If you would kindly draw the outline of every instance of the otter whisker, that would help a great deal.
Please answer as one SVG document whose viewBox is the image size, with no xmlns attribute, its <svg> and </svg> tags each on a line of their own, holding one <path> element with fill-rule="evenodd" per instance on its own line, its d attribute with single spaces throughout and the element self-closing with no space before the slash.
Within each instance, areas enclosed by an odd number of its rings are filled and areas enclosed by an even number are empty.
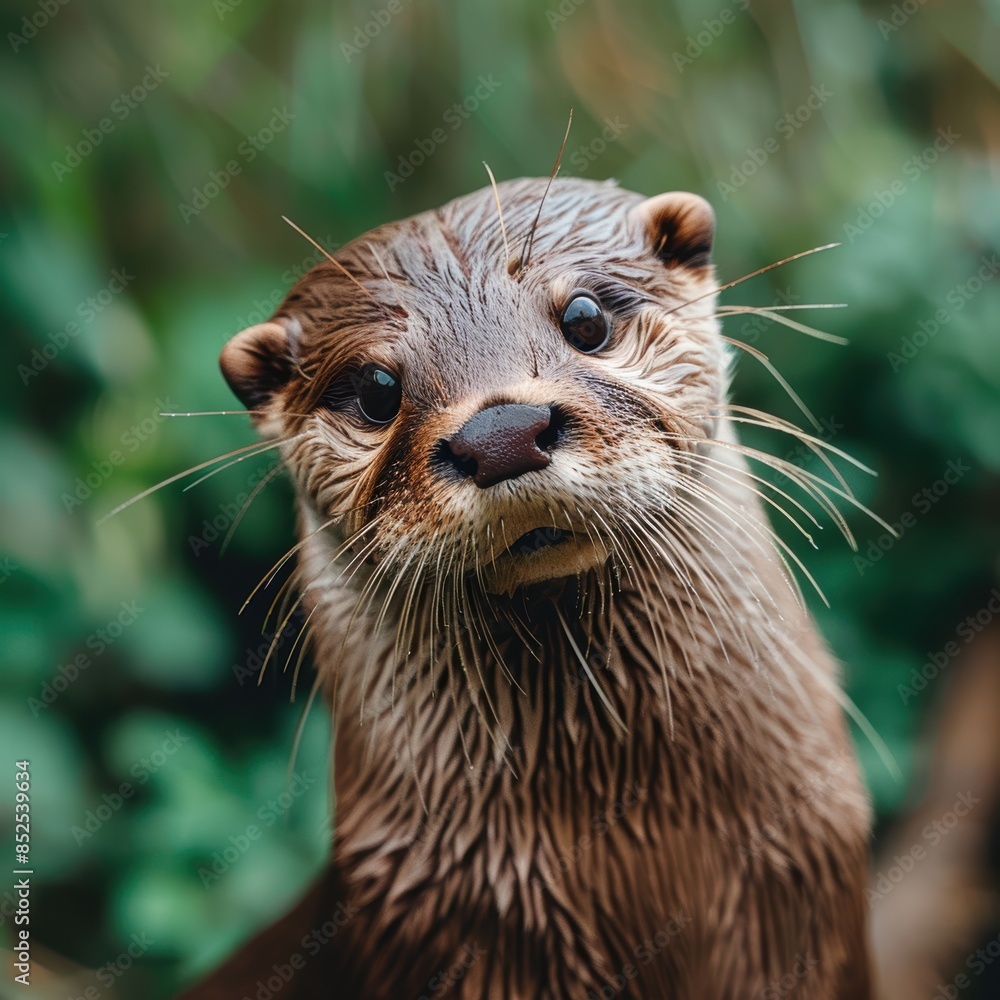
<svg viewBox="0 0 1000 1000">
<path fill-rule="evenodd" d="M 365 295 L 381 309 L 386 310 L 385 304 L 378 299 L 342 264 L 333 257 L 320 243 L 310 236 L 299 226 L 284 215 L 280 217 L 301 235 L 326 257 L 328 261 L 332 264 Z"/>
<path fill-rule="evenodd" d="M 807 325 L 799 323 L 782 315 L 778 311 L 779 307 L 721 307 L 715 314 L 720 317 L 745 314 L 754 314 L 778 323 L 796 331 L 817 339 L 843 346 L 849 343 L 848 339 L 840 336 L 828 333 Z M 838 307 L 831 304 L 830 308 Z"/>
<path fill-rule="evenodd" d="M 818 583 L 803 562 L 781 537 L 768 528 L 766 532 L 774 544 L 792 560 L 811 584 L 824 604 L 829 608 L 829 602 Z M 716 494 L 706 494 L 695 481 L 687 481 L 682 484 L 683 488 L 694 494 L 701 492 L 702 497 L 727 508 L 736 515 L 736 510 L 729 505 Z M 757 529 L 762 530 L 763 526 L 760 522 L 756 522 Z"/>
<path fill-rule="evenodd" d="M 284 606 L 277 616 L 282 619 L 280 627 L 275 630 L 259 672 L 257 681 L 258 687 L 262 684 L 265 673 L 272 656 L 277 649 L 277 645 L 296 611 L 305 598 L 308 588 L 301 588 L 298 596 L 287 613 L 282 617 Z M 290 658 L 300 638 L 308 627 L 311 620 L 319 607 L 318 601 L 309 612 L 298 633 L 289 655 Z"/>
<path fill-rule="evenodd" d="M 504 249 L 504 256 L 505 266 L 509 269 L 512 263 L 506 229 L 501 202 L 495 178 L 493 172 L 488 164 L 483 160 L 483 165 L 489 177 L 496 205 Z"/>
<path fill-rule="evenodd" d="M 312 686 L 301 716 L 296 728 L 290 755 L 287 780 L 290 785 L 294 777 L 294 767 L 307 719 L 317 693 L 322 685 L 322 679 L 318 674 Z"/>
<path fill-rule="evenodd" d="M 767 539 L 774 540 L 773 530 L 768 523 L 735 508 L 714 491 L 707 490 L 705 484 L 684 477 L 681 481 L 681 487 L 692 493 L 693 499 L 699 499 L 708 505 L 708 509 L 721 515 L 731 523 L 739 533 L 748 525 L 753 529 L 753 545 L 763 556 L 767 556 Z M 675 506 L 687 513 L 691 525 L 705 541 L 726 560 L 738 577 L 749 575 L 760 586 L 759 576 L 753 568 L 748 566 L 737 567 L 730 556 L 731 542 L 701 508 L 686 500 L 681 494 L 670 499 L 670 507 Z M 796 598 L 801 601 L 801 595 L 794 584 L 794 577 L 789 577 Z M 717 540 L 709 538 L 709 531 Z M 679 531 L 671 537 L 680 537 Z"/>
<path fill-rule="evenodd" d="M 290 697 L 290 701 L 294 702 L 301 667 L 313 637 L 312 632 L 309 632 L 302 641 L 298 657 L 293 671 Z M 293 646 L 282 672 L 286 674 L 295 647 Z M 305 635 L 305 627 L 299 635 Z M 296 637 L 297 644 L 299 637 Z"/>
<path fill-rule="evenodd" d="M 873 476 L 877 476 L 877 472 L 848 453 L 824 440 L 813 436 L 803 431 L 795 425 L 784 419 L 750 407 L 733 404 L 723 404 L 723 408 L 734 412 L 747 414 L 762 421 L 763 425 L 792 434 L 832 453 L 844 459 L 861 471 Z"/>
<path fill-rule="evenodd" d="M 635 547 L 632 551 L 633 558 L 641 560 L 648 570 L 648 579 L 637 573 L 632 580 L 645 599 L 644 586 L 650 579 L 660 595 L 661 601 L 673 620 L 673 609 L 675 602 L 668 597 L 656 571 L 656 556 L 664 560 L 685 589 L 694 597 L 693 585 L 688 574 L 675 565 L 671 554 L 658 548 L 655 554 L 650 547 L 650 536 L 643 536 L 632 522 L 630 516 L 626 516 L 621 519 L 621 527 L 632 539 Z M 682 616 L 682 620 L 690 633 L 692 641 L 696 641 L 692 623 L 688 618 Z M 657 621 L 653 615 L 651 622 Z"/>
<path fill-rule="evenodd" d="M 298 573 L 296 569 L 282 583 L 276 592 L 263 619 L 262 628 L 262 633 L 266 633 L 272 617 L 275 613 L 275 607 L 281 602 L 277 615 L 278 619 L 282 617 L 287 609 L 289 600 L 295 589 Z"/>
<path fill-rule="evenodd" d="M 198 464 L 182 472 L 177 473 L 142 491 L 98 519 L 96 523 L 99 526 L 125 509 L 162 488 L 201 470 L 209 467 L 218 462 L 227 460 L 236 455 L 243 455 L 247 457 L 253 457 L 295 440 L 296 436 L 264 444 L 257 442 L 247 445 L 223 455 Z"/>
<path fill-rule="evenodd" d="M 742 342 L 726 336 L 720 336 L 723 341 L 749 354 L 761 363 L 782 387 L 796 405 L 817 430 L 822 430 L 821 425 L 800 397 L 770 361 L 764 353 L 749 345 Z"/>
<path fill-rule="evenodd" d="M 417 557 L 416 551 L 412 551 L 402 566 L 393 566 L 394 578 L 389 585 L 387 592 L 383 597 L 382 604 L 375 618 L 373 630 L 376 634 L 380 632 L 390 609 L 392 599 L 409 572 L 410 567 Z M 381 570 L 381 576 L 387 576 L 389 564 L 387 560 L 378 568 L 377 573 Z M 372 594 L 376 593 L 376 587 L 371 587 Z"/>
<path fill-rule="evenodd" d="M 185 417 L 193 417 L 213 415 L 265 415 L 268 411 L 262 410 L 239 409 L 238 410 L 199 411 L 177 412 L 163 412 L 159 413 L 160 417 L 168 418 Z"/>
<path fill-rule="evenodd" d="M 856 541 L 840 511 L 823 490 L 827 490 L 845 499 L 885 526 L 885 522 L 858 502 L 849 488 L 841 489 L 809 471 L 780 458 L 747 446 L 713 437 L 711 444 L 737 451 L 782 473 L 815 500 L 834 521 L 852 548 L 856 549 Z M 678 442 L 697 446 L 704 443 L 705 439 L 676 434 L 661 429 L 661 436 Z M 839 473 L 834 469 L 834 475 L 841 480 Z"/>
<path fill-rule="evenodd" d="M 497 556 L 493 540 L 492 526 L 488 523 L 485 529 L 486 538 L 490 548 L 490 563 L 493 569 L 496 570 L 496 560 Z"/>
<path fill-rule="evenodd" d="M 848 308 L 848 303 L 806 303 L 804 304 L 775 304 L 763 306 L 758 306 L 731 304 L 723 304 L 718 307 L 717 315 L 723 313 L 730 314 L 742 311 L 760 312 L 762 309 L 771 312 L 780 312 L 802 310 Z"/>
<path fill-rule="evenodd" d="M 432 687 L 434 686 L 437 657 L 438 622 L 444 612 L 443 606 L 442 577 L 441 565 L 445 550 L 445 545 L 439 545 L 433 581 L 433 595 L 430 603 L 428 657 L 430 665 Z"/>
<path fill-rule="evenodd" d="M 743 282 L 788 263 L 807 256 L 840 246 L 840 242 L 834 242 L 806 250 L 792 255 L 746 274 L 736 279 L 732 280 L 705 293 L 688 300 L 666 311 L 666 315 L 670 314 L 706 298 L 710 298 Z"/>
<path fill-rule="evenodd" d="M 735 507 L 721 494 L 709 488 L 700 478 L 682 477 L 677 485 L 680 491 L 707 505 L 708 509 L 728 520 L 737 531 L 744 531 L 747 527 L 751 528 L 755 545 L 763 556 L 768 552 L 767 541 L 777 542 L 778 537 L 766 519 L 757 518 L 743 509 Z M 720 544 L 726 544 L 726 538 L 719 526 L 713 523 L 700 505 L 692 505 L 690 509 L 691 516 L 696 516 L 703 527 L 718 537 Z M 672 499 L 671 504 L 683 507 L 684 497 Z"/>
<path fill-rule="evenodd" d="M 667 671 L 668 659 L 672 669 L 674 669 L 673 660 L 666 655 L 666 637 L 663 632 L 661 623 L 651 604 L 645 588 L 640 587 L 638 591 L 649 622 L 652 627 L 656 654 L 656 661 L 659 665 L 668 716 L 668 728 L 670 739 L 674 739 L 674 724 L 672 702 L 669 679 Z M 660 592 L 663 597 L 663 603 L 672 623 L 674 619 L 673 610 L 673 603 L 667 601 L 660 587 Z M 648 566 L 654 577 L 655 584 L 659 587 L 659 581 L 656 577 L 652 566 Z"/>
<path fill-rule="evenodd" d="M 183 487 L 183 492 L 187 492 L 205 481 L 221 472 L 250 458 L 254 458 L 280 445 L 289 444 L 304 436 L 300 434 L 284 440 L 274 443 L 251 454 L 243 454 L 233 458 L 217 468 L 211 470 L 193 482 Z"/>
<path fill-rule="evenodd" d="M 358 532 L 339 547 L 316 576 L 308 584 L 299 587 L 299 594 L 288 611 L 284 614 L 284 609 L 278 614 L 281 619 L 280 626 L 276 629 L 264 659 L 258 678 L 258 685 L 262 682 L 264 674 L 279 641 L 292 617 L 311 589 L 336 561 L 356 540 L 356 536 L 363 532 Z M 304 631 L 306 627 L 320 605 L 318 600 L 307 617 L 300 634 Z M 380 522 L 376 518 L 362 531 L 367 531 Z M 362 551 L 377 543 L 377 539 L 372 539 Z M 271 606 L 272 612 L 280 594 L 280 590 Z M 270 611 L 265 621 L 270 619 Z M 348 626 L 347 632 L 351 631 Z"/>
<path fill-rule="evenodd" d="M 220 548 L 220 557 L 224 555 L 235 532 L 253 501 L 264 488 L 270 480 L 282 470 L 282 466 L 279 462 L 267 473 L 263 477 L 251 492 L 241 507 L 222 542 Z"/>
<path fill-rule="evenodd" d="M 409 573 L 409 585 L 402 600 L 402 604 L 398 611 L 398 618 L 396 630 L 394 650 L 394 661 L 398 663 L 401 658 L 408 659 L 412 655 L 414 638 L 411 628 L 411 607 L 416 593 L 424 581 L 425 566 L 422 552 L 418 551 L 415 556 L 415 566 Z"/>
<path fill-rule="evenodd" d="M 741 552 L 733 551 L 733 546 L 725 544 L 724 534 L 697 504 L 681 495 L 673 503 L 687 518 L 686 525 L 692 528 L 706 549 L 696 551 L 692 541 L 668 513 L 667 520 L 674 528 L 664 538 L 668 545 L 681 551 L 685 562 L 705 583 L 709 590 L 709 596 L 718 612 L 743 642 L 745 648 L 755 649 L 752 655 L 756 664 L 758 656 L 753 644 L 749 643 L 745 624 L 725 597 L 725 586 L 707 556 L 709 552 L 714 553 L 724 561 L 740 579 L 747 581 L 749 595 L 757 605 L 762 606 L 758 591 L 763 589 L 771 604 L 777 609 L 776 598 L 763 587 L 758 573 Z M 716 635 L 721 650 L 728 661 L 730 652 L 728 644 L 724 642 L 716 629 Z M 752 543 L 755 549 L 765 554 L 765 547 L 761 540 L 755 538 Z M 706 607 L 710 623 L 714 623 L 714 619 Z M 740 565 L 734 562 L 734 555 Z"/>
<path fill-rule="evenodd" d="M 456 720 L 459 740 L 465 761 L 471 771 L 473 765 L 463 722 L 463 714 L 460 708 L 457 694 L 455 673 L 456 665 L 454 655 L 447 655 L 444 660 L 447 671 L 449 691 Z M 457 627 L 458 612 L 457 607 L 457 590 L 450 595 L 452 603 L 450 611 L 450 621 Z M 452 654 L 457 647 L 457 641 L 453 644 L 448 653 Z M 454 638 L 454 629 L 448 628 Z M 455 555 L 454 547 L 451 554 L 453 559 Z M 457 585 L 456 579 L 453 575 L 452 580 Z"/>
<path fill-rule="evenodd" d="M 317 601 L 306 617 L 294 640 L 287 657 L 282 672 L 286 673 L 296 649 L 302 642 L 302 653 L 305 652 L 309 640 L 308 635 L 310 624 L 321 603 Z M 297 667 L 292 679 L 291 692 L 291 697 L 294 701 L 297 679 Z M 262 665 L 261 678 L 264 669 Z M 267 660 L 265 658 L 265 667 Z"/>
<path fill-rule="evenodd" d="M 689 519 L 685 526 L 694 530 L 704 544 L 726 562 L 737 578 L 748 578 L 759 586 L 761 582 L 758 574 L 741 553 L 733 549 L 731 542 L 716 523 L 708 516 L 707 511 L 683 495 L 672 497 L 669 508 L 675 507 Z M 670 508 L 664 510 L 665 525 L 650 525 L 659 535 L 675 546 L 684 543 L 687 553 L 694 556 L 690 541 L 675 519 Z M 713 596 L 722 608 L 726 607 L 721 582 L 712 569 L 710 563 L 703 566 L 697 558 L 686 560 L 700 575 L 709 574 L 717 588 Z M 705 499 L 711 512 L 718 511 L 738 526 L 730 512 L 732 508 L 718 497 L 706 491 Z M 770 526 L 740 511 L 757 529 L 770 530 Z M 755 538 L 753 544 L 763 555 L 767 552 L 765 546 Z M 756 590 L 751 589 L 751 593 L 759 605 Z M 774 598 L 770 597 L 771 603 L 777 608 Z M 739 559 L 739 566 L 733 560 L 734 556 Z M 645 515 L 646 522 L 651 524 L 649 516 Z M 668 525 L 671 530 L 665 534 Z"/>
<path fill-rule="evenodd" d="M 317 528 L 300 539 L 297 543 L 287 550 L 283 556 L 273 564 L 250 593 L 241 606 L 238 613 L 241 615 L 255 595 L 262 587 L 266 588 L 280 568 L 287 562 L 289 558 L 317 534 L 337 521 L 338 517 L 332 517 Z"/>
<path fill-rule="evenodd" d="M 769 480 L 745 468 L 739 469 L 711 454 L 693 453 L 687 456 L 688 460 L 703 468 L 710 467 L 724 476 L 726 480 L 738 486 L 746 486 L 741 477 L 747 478 L 765 488 L 770 490 L 789 502 L 806 517 L 818 530 L 823 530 L 823 526 L 814 514 L 804 504 Z M 782 505 L 756 487 L 748 486 L 751 491 L 763 501 L 777 510 L 792 523 L 815 548 L 816 544 L 811 534 Z"/>
<path fill-rule="evenodd" d="M 487 644 L 487 648 L 491 651 L 502 671 L 507 677 L 513 687 L 521 694 L 527 698 L 527 693 L 520 684 L 508 665 L 504 654 L 501 650 L 492 631 L 486 625 L 486 613 L 482 603 L 483 597 L 479 591 L 473 593 L 474 603 L 476 611 L 483 623 L 482 636 Z"/>
<path fill-rule="evenodd" d="M 412 650 L 418 638 L 414 632 L 415 623 L 412 614 L 414 596 L 419 586 L 423 583 L 426 569 L 426 561 L 421 551 L 416 565 L 411 574 L 411 582 L 400 613 L 396 633 L 390 680 L 390 709 L 395 713 L 396 699 L 396 684 L 399 667 L 409 663 Z M 413 770 L 419 801 L 425 815 L 429 815 L 429 808 L 420 775 L 416 768 L 416 756 L 414 752 L 413 709 L 409 710 L 403 709 L 402 718 L 406 733 L 406 745 Z M 403 680 L 408 691 L 415 679 L 409 672 Z M 405 656 L 399 655 L 405 650 Z"/>
<path fill-rule="evenodd" d="M 374 617 L 375 621 L 371 629 L 374 636 L 378 636 L 394 592 L 404 578 L 407 569 L 417 554 L 411 549 L 409 559 L 400 570 L 396 561 L 396 554 L 404 547 L 405 537 L 396 542 L 390 551 L 386 553 L 361 590 L 347 626 L 347 633 L 351 631 L 358 616 L 370 617 L 373 611 L 375 598 L 381 585 L 390 572 L 394 572 L 396 576 L 389 593 L 383 596 L 383 601 L 379 611 Z M 367 662 L 362 680 L 360 706 L 363 722 L 363 712 L 369 684 L 373 656 Z M 361 566 L 360 561 L 347 577 L 349 581 Z M 341 572 L 341 578 L 348 568 Z"/>
<path fill-rule="evenodd" d="M 478 545 L 472 545 L 473 561 L 473 571 L 475 575 L 476 582 L 481 589 L 484 585 L 484 580 L 482 568 L 480 561 L 480 554 Z"/>
<path fill-rule="evenodd" d="M 834 685 L 834 692 L 844 709 L 870 742 L 891 776 L 897 782 L 903 782 L 903 773 L 891 751 L 881 736 L 867 717 L 845 691 L 838 686 Z"/>
<path fill-rule="evenodd" d="M 481 692 L 496 723 L 500 728 L 500 720 L 492 700 L 489 695 L 479 663 L 474 644 L 470 640 L 469 645 L 470 654 L 479 682 L 479 687 L 469 687 L 477 694 Z M 466 677 L 471 680 L 473 675 L 469 672 L 465 649 L 465 640 L 470 638 L 475 623 L 472 615 L 467 615 L 473 626 L 464 630 L 460 627 L 456 629 L 456 649 L 459 655 L 459 662 Z M 464 584 L 467 562 L 467 554 L 471 543 L 471 537 L 466 539 L 462 549 L 460 567 L 461 573 L 456 575 L 456 596 L 461 595 L 467 608 L 467 597 Z M 480 703 L 480 698 L 474 696 L 471 700 L 486 730 L 494 740 L 496 732 L 488 721 Z M 512 749 L 506 733 L 500 730 L 508 749 Z"/>
<path fill-rule="evenodd" d="M 556 604 L 556 613 L 561 626 L 574 653 L 584 670 L 593 689 L 605 706 L 610 716 L 622 733 L 628 733 L 628 728 L 622 720 L 594 674 L 592 669 L 586 658 L 582 653 L 563 614 L 562 610 Z"/>
<path fill-rule="evenodd" d="M 390 274 L 384 262 L 374 246 L 370 243 L 365 243 L 365 247 L 375 260 L 387 281 L 391 284 L 396 284 L 395 280 Z"/>
<path fill-rule="evenodd" d="M 716 419 L 759 426 L 791 435 L 807 447 L 826 467 L 831 473 L 845 492 L 853 496 L 853 492 L 843 475 L 824 451 L 824 442 L 811 436 L 792 425 L 783 426 L 775 422 L 778 418 L 771 419 L 767 418 L 757 421 L 744 418 L 731 414 L 716 414 Z M 860 467 L 867 472 L 871 471 L 856 461 L 851 463 Z M 845 454 L 829 445 L 829 447 L 834 453 Z M 851 456 L 843 455 L 849 460 Z"/>
<path fill-rule="evenodd" d="M 759 590 L 763 592 L 773 606 L 777 608 L 776 599 L 767 588 L 763 588 L 758 574 L 745 562 L 740 554 L 741 566 L 737 567 L 733 562 L 730 553 L 732 548 L 717 527 L 686 499 L 679 497 L 672 502 L 689 519 L 689 523 L 708 546 L 728 563 L 738 578 L 748 578 L 754 581 L 758 587 L 749 589 L 749 595 L 759 607 L 761 603 Z M 715 606 L 726 618 L 730 627 L 742 638 L 745 648 L 751 649 L 754 668 L 759 669 L 760 660 L 756 644 L 750 641 L 742 616 L 737 617 L 725 599 L 723 585 L 707 563 L 685 545 L 685 562 L 696 569 L 708 587 Z M 682 534 L 676 528 L 669 535 L 654 527 L 654 531 L 666 544 L 678 547 L 682 545 Z M 716 638 L 727 660 L 730 656 L 727 648 L 716 629 Z M 755 539 L 752 543 L 762 553 L 767 552 L 759 540 Z M 713 619 L 709 608 L 704 606 L 705 615 L 711 624 Z M 791 586 L 793 595 L 801 599 L 793 582 Z M 717 536 L 718 541 L 709 537 L 708 531 Z M 717 505 L 712 501 L 712 509 Z M 759 524 L 754 518 L 755 527 Z"/>
<path fill-rule="evenodd" d="M 634 514 L 647 528 L 650 538 L 659 543 L 657 549 L 681 582 L 694 606 L 700 607 L 719 644 L 720 649 L 728 661 L 729 651 L 703 594 L 697 588 L 692 574 L 696 573 L 709 589 L 709 595 L 717 606 L 727 613 L 724 602 L 717 597 L 718 583 L 711 581 L 697 559 L 691 557 L 690 546 L 682 544 L 680 532 L 668 532 L 644 511 L 638 511 Z M 694 644 L 698 644 L 690 619 L 685 616 Z M 678 573 L 677 566 L 683 567 L 684 573 Z M 662 601 L 668 600 L 664 594 Z"/>
<path fill-rule="evenodd" d="M 560 168 L 562 158 L 570 132 L 573 118 L 573 108 L 570 109 L 566 128 L 554 166 L 540 200 L 534 220 L 526 237 L 521 256 L 521 260 L 515 263 L 515 269 L 519 271 L 527 268 L 530 262 L 530 257 L 536 231 L 545 201 L 554 180 Z"/>
<path fill-rule="evenodd" d="M 856 544 L 839 511 L 823 491 L 828 491 L 846 500 L 881 526 L 895 535 L 895 529 L 878 515 L 857 500 L 853 495 L 826 481 L 816 474 L 777 457 L 748 446 L 733 442 L 716 440 L 712 443 L 732 450 L 774 468 L 815 496 L 817 500 L 824 502 L 841 529 L 852 548 L 856 549 Z"/>
<path fill-rule="evenodd" d="M 706 476 L 720 475 L 732 484 L 740 484 L 739 476 L 730 471 L 724 471 L 731 468 L 711 456 L 692 454 L 686 457 L 702 467 Z M 784 516 L 809 542 L 813 548 L 817 548 L 814 538 L 800 522 L 772 497 L 752 486 L 747 486 L 753 493 Z M 802 504 L 787 493 L 765 479 L 745 470 L 742 474 L 748 478 L 774 491 L 785 498 L 804 514 L 818 529 L 822 528 L 815 516 Z"/>
</svg>

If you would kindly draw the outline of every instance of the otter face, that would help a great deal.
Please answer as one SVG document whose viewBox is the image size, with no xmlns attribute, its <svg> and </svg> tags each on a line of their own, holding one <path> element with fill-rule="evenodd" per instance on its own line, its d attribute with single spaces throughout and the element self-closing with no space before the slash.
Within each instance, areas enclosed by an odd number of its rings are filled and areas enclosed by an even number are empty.
<svg viewBox="0 0 1000 1000">
<path fill-rule="evenodd" d="M 725 393 L 725 354 L 714 316 L 714 277 L 709 258 L 714 219 L 710 206 L 694 194 L 672 193 L 644 200 L 609 183 L 557 179 L 547 194 L 528 255 L 523 254 L 547 182 L 521 179 L 497 187 L 510 247 L 508 252 L 491 188 L 359 237 L 301 278 L 270 321 L 242 332 L 224 348 L 222 371 L 265 435 L 286 439 L 284 453 L 303 506 L 307 532 L 326 525 L 348 543 L 356 565 L 376 565 L 390 583 L 419 578 L 438 588 L 453 579 L 474 580 L 489 593 L 510 593 L 529 583 L 568 577 L 606 565 L 620 547 L 670 506 L 685 460 L 714 429 L 714 414 Z"/>
</svg>

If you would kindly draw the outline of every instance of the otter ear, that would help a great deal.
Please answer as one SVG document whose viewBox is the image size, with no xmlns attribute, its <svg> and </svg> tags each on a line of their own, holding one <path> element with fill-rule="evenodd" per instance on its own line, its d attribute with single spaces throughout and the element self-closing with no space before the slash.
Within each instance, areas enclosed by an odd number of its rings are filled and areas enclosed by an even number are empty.
<svg viewBox="0 0 1000 1000">
<path fill-rule="evenodd" d="M 668 192 L 647 199 L 630 210 L 629 216 L 645 233 L 654 253 L 669 267 L 704 268 L 711 264 L 711 252 L 715 226 L 715 214 L 711 205 L 702 197 L 688 192 Z"/>
<path fill-rule="evenodd" d="M 220 365 L 223 375 L 230 387 L 243 404 L 250 410 L 258 409 L 266 404 L 272 395 L 288 381 L 292 375 L 296 335 L 298 331 L 298 323 L 283 319 L 269 321 L 249 327 L 236 335 L 225 345 L 220 357 Z"/>
</svg>

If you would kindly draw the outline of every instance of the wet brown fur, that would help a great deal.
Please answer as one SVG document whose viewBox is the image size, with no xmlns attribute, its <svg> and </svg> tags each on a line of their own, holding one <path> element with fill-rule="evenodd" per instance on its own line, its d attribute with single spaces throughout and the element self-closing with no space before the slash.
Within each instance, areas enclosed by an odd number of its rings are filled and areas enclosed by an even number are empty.
<svg viewBox="0 0 1000 1000">
<path fill-rule="evenodd" d="M 282 449 L 300 500 L 299 582 L 312 652 L 333 718 L 336 832 L 328 871 L 304 903 L 185 997 L 244 997 L 342 902 L 352 914 L 329 945 L 284 987 L 283 997 L 585 998 L 593 995 L 731 1000 L 759 997 L 865 1000 L 870 994 L 864 901 L 869 810 L 841 715 L 835 667 L 787 579 L 726 413 L 727 357 L 715 316 L 709 214 L 698 199 L 646 201 L 609 183 L 561 179 L 549 191 L 527 267 L 510 268 L 490 188 L 364 235 L 307 274 L 288 295 L 270 327 L 233 342 L 223 366 L 266 436 L 292 439 Z M 441 473 L 434 448 L 478 410 L 504 401 L 561 406 L 568 430 L 549 467 L 485 489 Z M 331 389 L 362 361 L 382 363 L 402 377 L 404 409 L 387 427 L 370 427 Z M 600 288 L 616 323 L 610 347 L 593 357 L 575 352 L 561 336 L 557 318 L 572 288 Z M 521 247 L 546 181 L 521 180 L 497 186 L 511 247 Z M 543 524 L 572 529 L 575 541 L 542 555 L 535 574 L 504 551 L 521 533 Z"/>
</svg>

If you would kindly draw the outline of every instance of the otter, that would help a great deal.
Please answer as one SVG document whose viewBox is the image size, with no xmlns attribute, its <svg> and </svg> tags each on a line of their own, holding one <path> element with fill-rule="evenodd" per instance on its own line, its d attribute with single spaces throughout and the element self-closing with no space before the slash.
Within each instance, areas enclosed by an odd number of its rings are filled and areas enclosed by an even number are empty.
<svg viewBox="0 0 1000 1000">
<path fill-rule="evenodd" d="M 866 912 L 869 806 L 843 716 L 838 672 L 798 594 L 788 561 L 795 556 L 769 527 L 763 500 L 791 518 L 806 507 L 753 471 L 759 453 L 739 442 L 738 422 L 789 426 L 727 400 L 732 353 L 720 329 L 712 251 L 715 215 L 703 197 L 677 191 L 646 198 L 608 182 L 547 178 L 503 182 L 356 238 L 300 278 L 270 320 L 238 333 L 222 350 L 221 370 L 263 437 L 278 445 L 298 498 L 297 585 L 318 680 L 333 721 L 334 838 L 328 867 L 298 905 L 187 993 L 187 1000 L 252 997 L 271 978 L 285 998 L 692 998 L 808 997 L 814 1000 L 864 1000 L 871 995 Z M 785 464 L 787 480 L 819 499 L 818 477 Z"/>
</svg>

